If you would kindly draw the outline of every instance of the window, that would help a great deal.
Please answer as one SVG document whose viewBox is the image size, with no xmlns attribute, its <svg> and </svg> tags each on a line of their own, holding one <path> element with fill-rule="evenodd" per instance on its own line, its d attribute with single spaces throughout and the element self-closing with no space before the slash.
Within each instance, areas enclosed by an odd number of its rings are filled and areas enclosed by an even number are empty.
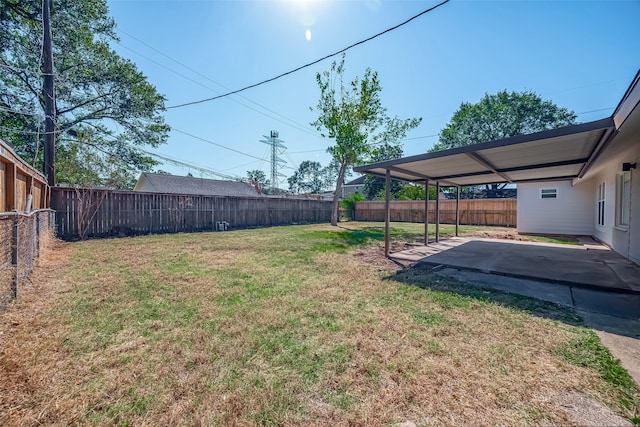
<svg viewBox="0 0 640 427">
<path fill-rule="evenodd" d="M 557 189 L 555 188 L 542 188 L 540 194 L 541 199 L 553 199 L 557 198 Z"/>
<path fill-rule="evenodd" d="M 602 182 L 598 187 L 597 210 L 597 225 L 601 226 L 605 225 L 604 213 L 605 205 L 605 182 Z"/>
<path fill-rule="evenodd" d="M 625 229 L 629 226 L 630 210 L 631 186 L 631 172 L 627 171 L 617 175 L 616 178 L 616 218 L 615 225 Z"/>
</svg>

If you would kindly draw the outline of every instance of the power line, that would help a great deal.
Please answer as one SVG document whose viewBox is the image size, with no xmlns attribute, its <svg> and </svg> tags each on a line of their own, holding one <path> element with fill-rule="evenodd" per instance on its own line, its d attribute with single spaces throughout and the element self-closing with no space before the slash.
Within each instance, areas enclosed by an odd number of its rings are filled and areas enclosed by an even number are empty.
<svg viewBox="0 0 640 427">
<path fill-rule="evenodd" d="M 294 171 L 295 170 L 298 170 L 299 166 L 298 165 L 289 153 L 285 152 L 284 154 L 289 161 L 290 161 L 293 166 Z"/>
<path fill-rule="evenodd" d="M 141 53 L 119 43 L 118 44 L 119 46 L 132 52 L 151 62 L 188 80 L 204 88 L 212 91 L 216 93 L 221 93 L 216 90 L 202 83 L 163 64 Z M 304 128 L 299 125 L 295 126 L 275 117 L 269 115 L 264 112 L 243 103 L 230 97 L 230 100 L 256 112 L 293 128 L 319 138 L 321 137 L 317 134 L 310 131 Z M 291 119 L 286 119 L 289 120 L 293 122 Z"/>
<path fill-rule="evenodd" d="M 231 180 L 242 180 L 243 178 L 233 175 L 224 174 L 224 173 L 216 171 L 210 168 L 207 168 L 183 161 L 172 157 L 167 155 L 164 155 L 152 152 L 139 148 L 131 147 L 141 151 L 147 154 L 173 164 L 177 166 L 184 166 L 188 168 L 198 170 L 199 172 L 220 177 Z"/>
<path fill-rule="evenodd" d="M 18 68 L 7 65 L 4 63 L 0 63 L 0 67 L 11 71 L 15 73 L 25 73 L 30 74 L 34 76 L 40 77 L 44 75 L 41 71 L 39 71 L 27 69 Z"/>
<path fill-rule="evenodd" d="M 325 60 L 343 53 L 352 48 L 370 41 L 378 37 L 395 30 L 424 15 L 436 9 L 449 2 L 451 0 L 445 0 L 440 3 L 415 15 L 401 23 L 365 39 L 352 44 L 338 51 L 306 64 L 289 71 L 276 76 L 248 86 L 213 97 L 167 107 L 167 109 L 174 109 L 206 102 L 229 96 L 279 79 L 309 67 Z"/>
<path fill-rule="evenodd" d="M 606 107 L 608 108 L 603 108 L 592 110 L 574 113 L 577 115 L 581 115 L 591 113 L 605 111 L 612 110 L 616 107 Z M 438 134 L 432 134 L 434 135 L 430 135 L 420 136 L 416 137 L 406 138 L 400 141 L 408 141 L 413 140 L 430 138 L 437 137 L 440 135 Z M 318 150 L 312 150 L 308 152 L 316 151 Z M 305 153 L 303 152 L 298 152 L 301 153 Z"/>
<path fill-rule="evenodd" d="M 30 116 L 40 116 L 39 114 L 22 111 L 16 110 L 9 108 L 0 107 L 0 111 L 4 111 L 13 113 L 21 115 Z"/>
<path fill-rule="evenodd" d="M 401 141 L 406 141 L 420 139 L 424 139 L 429 138 L 436 137 L 440 136 L 437 134 L 433 134 L 435 135 L 428 135 L 415 137 L 407 138 L 406 138 Z"/>
<path fill-rule="evenodd" d="M 297 152 L 290 152 L 287 154 L 301 154 L 315 152 L 326 152 L 326 149 L 318 149 L 316 150 L 299 151 Z"/>
<path fill-rule="evenodd" d="M 233 167 L 227 168 L 222 170 L 222 172 L 225 172 L 236 169 L 243 168 L 250 165 L 260 162 L 262 161 L 254 160 L 253 161 L 239 165 Z"/>
<path fill-rule="evenodd" d="M 233 152 L 253 158 L 259 160 L 264 160 L 257 156 L 234 149 L 212 141 L 198 136 L 181 130 L 174 128 L 176 127 L 171 127 L 171 130 L 175 131 L 182 134 L 190 137 L 210 144 Z"/>
<path fill-rule="evenodd" d="M 181 130 L 169 125 L 170 130 L 180 133 L 184 135 L 198 140 L 233 152 L 252 158 L 262 161 L 265 161 L 265 159 L 248 153 L 246 153 L 213 141 L 193 134 L 185 131 Z M 282 167 L 291 169 L 293 168 L 286 166 Z"/>
<path fill-rule="evenodd" d="M 184 161 L 170 156 L 157 153 L 138 147 L 133 146 L 124 142 L 124 146 L 135 151 L 139 151 L 171 163 L 178 167 L 182 166 L 185 171 L 185 167 L 189 169 L 195 169 L 203 173 L 234 180 L 239 180 L 243 179 L 237 176 L 224 174 L 215 170 Z M 123 161 L 121 157 L 107 151 L 98 146 L 87 141 L 79 141 L 82 143 L 90 146 L 105 154 L 110 157 Z M 111 135 L 104 135 L 112 140 L 111 141 L 120 143 L 121 140 Z M 125 161 L 123 162 L 131 166 L 138 167 L 134 163 Z"/>
<path fill-rule="evenodd" d="M 594 110 L 586 111 L 575 113 L 576 115 L 580 115 L 597 112 L 611 110 L 612 110 L 616 107 L 609 107 L 607 108 L 603 108 Z"/>
<path fill-rule="evenodd" d="M 229 92 L 231 89 L 193 68 L 188 66 L 159 50 L 139 39 L 127 32 L 117 27 L 116 30 L 135 40 L 145 46 L 175 63 L 201 77 L 223 88 Z M 290 124 L 276 119 L 282 123 L 315 136 L 320 137 L 313 129 L 273 110 L 242 95 L 237 95 L 241 98 L 296 125 L 295 127 Z M 220 93 L 212 88 L 205 86 L 198 82 L 161 64 L 130 48 L 118 43 L 121 46 L 163 67 L 180 75 L 197 84 L 215 92 Z M 236 102 L 252 110 L 271 118 L 275 119 L 274 117 L 270 116 L 263 112 L 255 109 L 232 98 Z"/>
<path fill-rule="evenodd" d="M 175 131 L 182 134 L 201 141 L 239 154 L 253 158 L 259 160 L 264 161 L 264 159 L 254 155 L 237 150 L 215 142 L 181 130 L 175 128 L 171 126 L 171 130 Z M 289 168 L 291 167 L 283 166 L 285 168 Z"/>
<path fill-rule="evenodd" d="M 23 135 L 36 135 L 57 134 L 64 133 L 64 131 L 62 130 L 56 130 L 53 132 L 42 132 L 23 130 L 15 129 L 3 126 L 0 126 L 0 130 L 5 132 L 18 134 Z"/>
</svg>

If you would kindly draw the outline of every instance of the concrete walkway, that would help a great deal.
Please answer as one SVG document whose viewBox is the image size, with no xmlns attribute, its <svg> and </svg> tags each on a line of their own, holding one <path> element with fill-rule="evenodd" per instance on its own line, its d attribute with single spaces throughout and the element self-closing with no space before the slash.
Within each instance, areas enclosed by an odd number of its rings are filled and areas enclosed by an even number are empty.
<svg viewBox="0 0 640 427">
<path fill-rule="evenodd" d="M 591 239 L 584 240 L 582 246 L 549 244 L 491 239 L 452 238 L 425 246 L 420 246 L 390 255 L 395 259 L 416 262 L 430 266 L 433 272 L 458 279 L 474 286 L 480 286 L 523 295 L 575 308 L 582 316 L 586 324 L 595 330 L 601 340 L 621 362 L 640 386 L 640 267 Z"/>
</svg>

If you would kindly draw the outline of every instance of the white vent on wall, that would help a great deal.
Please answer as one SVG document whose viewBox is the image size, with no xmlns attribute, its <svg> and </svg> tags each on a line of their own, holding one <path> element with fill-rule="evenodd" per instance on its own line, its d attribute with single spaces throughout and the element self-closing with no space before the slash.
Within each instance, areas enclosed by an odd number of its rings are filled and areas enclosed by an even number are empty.
<svg viewBox="0 0 640 427">
<path fill-rule="evenodd" d="M 556 199 L 557 197 L 557 189 L 555 188 L 544 188 L 540 190 L 540 198 L 543 199 Z"/>
</svg>

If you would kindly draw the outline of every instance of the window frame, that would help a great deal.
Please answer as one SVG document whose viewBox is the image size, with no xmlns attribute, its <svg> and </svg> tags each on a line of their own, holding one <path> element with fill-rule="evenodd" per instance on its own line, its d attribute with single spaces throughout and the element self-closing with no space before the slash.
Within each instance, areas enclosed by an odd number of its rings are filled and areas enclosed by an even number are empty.
<svg viewBox="0 0 640 427">
<path fill-rule="evenodd" d="M 606 182 L 604 181 L 598 185 L 596 210 L 597 208 L 596 222 L 597 226 L 601 227 L 605 227 L 605 212 L 606 190 Z"/>
<path fill-rule="evenodd" d="M 629 227 L 630 217 L 631 180 L 631 171 L 627 171 L 616 174 L 616 189 L 615 212 L 615 227 L 620 230 L 627 231 Z"/>
</svg>

